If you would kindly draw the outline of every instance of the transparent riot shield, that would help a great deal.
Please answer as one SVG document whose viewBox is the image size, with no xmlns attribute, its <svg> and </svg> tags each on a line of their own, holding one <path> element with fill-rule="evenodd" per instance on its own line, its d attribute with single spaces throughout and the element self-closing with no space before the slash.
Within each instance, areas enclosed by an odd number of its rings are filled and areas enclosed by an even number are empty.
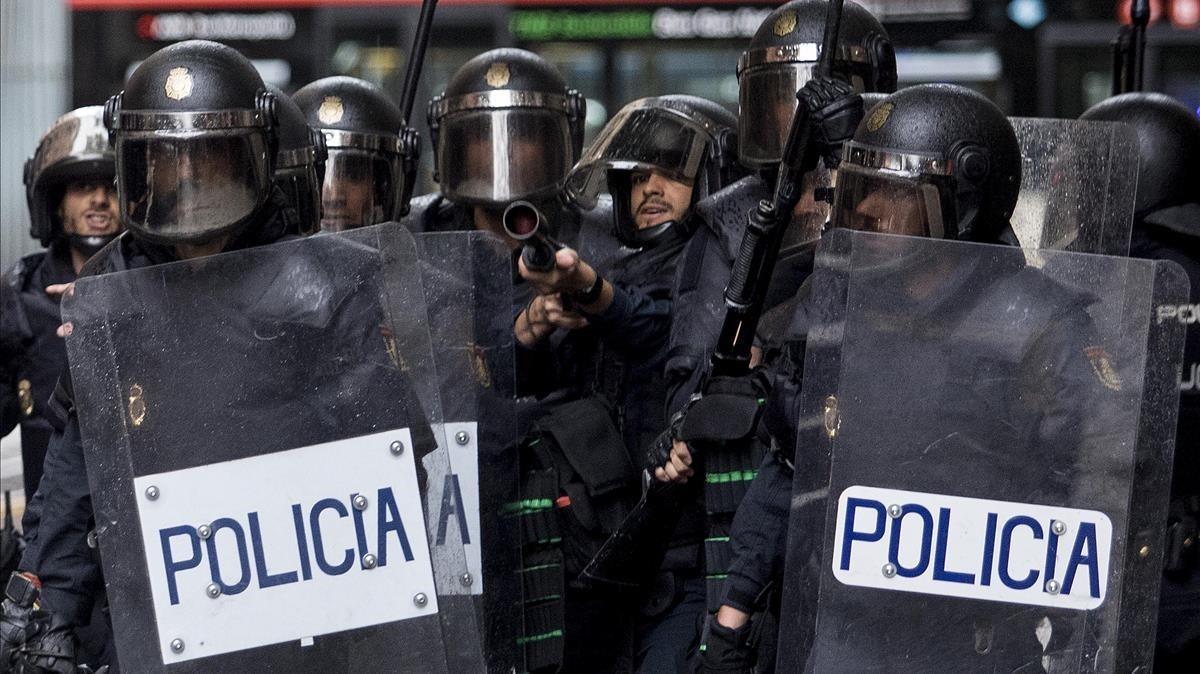
<svg viewBox="0 0 1200 674">
<path fill-rule="evenodd" d="M 450 456 L 451 473 L 441 485 L 430 485 L 428 507 L 436 522 L 431 523 L 436 546 L 448 542 L 454 550 L 465 548 L 469 572 L 460 577 L 454 595 L 442 600 L 474 613 L 482 638 L 484 665 L 488 671 L 524 671 L 518 640 L 521 634 L 520 529 L 514 506 L 518 483 L 514 398 L 513 301 L 512 254 L 500 238 L 480 231 L 415 234 L 444 416 L 437 428 Z"/>
<path fill-rule="evenodd" d="M 426 313 L 411 235 L 397 226 L 380 226 L 79 280 L 62 311 L 72 328 L 67 344 L 119 660 L 127 671 L 446 671 L 481 650 L 472 614 L 441 600 L 467 571 L 465 548 L 438 544 L 425 521 L 424 496 L 451 473 L 449 452 L 439 449 L 429 422 L 442 416 Z"/>
<path fill-rule="evenodd" d="M 779 643 L 780 671 L 856 672 L 867 671 L 1140 671 L 1151 666 L 1175 421 L 1182 327 L 1155 320 L 1154 306 L 1179 304 L 1187 295 L 1187 279 L 1174 263 L 1046 251 L 1039 269 L 1018 248 L 837 231 L 823 242 L 810 304 L 797 314 L 793 335 L 807 335 Z"/>
<path fill-rule="evenodd" d="M 1139 153 L 1136 135 L 1130 126 L 1118 123 L 1036 118 L 1010 118 L 1022 152 L 1021 192 L 1010 222 L 1023 248 L 1044 248 L 1113 255 L 1128 254 L 1137 179 Z"/>
</svg>

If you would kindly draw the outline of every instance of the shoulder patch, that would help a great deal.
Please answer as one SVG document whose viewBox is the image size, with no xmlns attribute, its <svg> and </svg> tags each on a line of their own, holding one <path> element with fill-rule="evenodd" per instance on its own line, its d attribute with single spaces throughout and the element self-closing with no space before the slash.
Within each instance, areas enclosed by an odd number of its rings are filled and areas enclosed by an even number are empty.
<svg viewBox="0 0 1200 674">
<path fill-rule="evenodd" d="M 1083 349 L 1099 381 L 1108 389 L 1118 391 L 1122 390 L 1122 382 L 1119 375 L 1113 365 L 1111 358 L 1103 346 L 1090 346 Z"/>
</svg>

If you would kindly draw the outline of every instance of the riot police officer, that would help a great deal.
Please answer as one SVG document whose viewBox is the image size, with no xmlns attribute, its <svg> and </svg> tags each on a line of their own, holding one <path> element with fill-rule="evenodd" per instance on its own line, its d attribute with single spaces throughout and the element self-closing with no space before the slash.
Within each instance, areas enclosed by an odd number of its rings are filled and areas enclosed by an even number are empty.
<svg viewBox="0 0 1200 674">
<path fill-rule="evenodd" d="M 721 298 L 750 212 L 763 199 L 769 198 L 774 175 L 797 104 L 796 92 L 812 77 L 823 34 L 827 4 L 824 0 L 791 0 L 771 12 L 763 21 L 737 63 L 740 105 L 738 158 L 742 165 L 756 172 L 699 203 L 696 210 L 703 225 L 692 240 L 679 275 L 668 365 L 671 398 L 667 412 L 677 411 L 694 392 L 719 333 Z M 897 78 L 894 48 L 885 29 L 871 13 L 853 1 L 848 0 L 844 6 L 832 74 L 860 93 L 895 91 Z M 818 236 L 828 217 L 828 206 L 814 198 L 816 188 L 829 185 L 829 175 L 820 167 L 806 178 L 805 196 L 798 204 L 781 251 L 776 278 L 792 278 L 791 285 L 776 283 L 768 307 L 793 294 L 805 270 L 811 264 L 810 245 Z M 840 130 L 830 129 L 831 136 L 849 137 L 856 119 L 834 116 L 829 124 L 842 126 Z M 832 146 L 826 162 L 836 166 L 838 147 Z"/>
<path fill-rule="evenodd" d="M 344 76 L 334 76 L 312 82 L 296 92 L 292 98 L 303 112 L 310 126 L 323 134 L 327 154 L 321 194 L 322 208 L 322 230 L 338 231 L 400 219 L 407 211 L 418 159 L 417 133 L 403 125 L 399 107 L 378 87 L 366 81 Z"/>
<path fill-rule="evenodd" d="M 4 392 L 5 400 L 14 400 L 15 414 L 5 414 L 0 432 L 4 436 L 19 422 L 21 426 L 23 477 L 27 499 L 36 491 L 51 430 L 45 407 L 57 378 L 67 364 L 67 353 L 58 335 L 60 290 L 75 279 L 85 262 L 118 235 L 120 228 L 113 177 L 114 159 L 103 124 L 101 106 L 90 106 L 69 112 L 58 119 L 43 136 L 33 157 L 25 163 L 25 186 L 31 221 L 31 235 L 48 249 L 25 257 L 9 273 L 7 280 L 19 292 L 21 308 L 31 336 L 21 352 L 8 354 L 3 366 L 13 379 Z M 10 332 L 9 323 L 18 321 L 18 315 L 4 316 L 4 332 Z"/>
<path fill-rule="evenodd" d="M 275 97 L 277 106 L 279 146 L 275 161 L 274 183 L 295 213 L 295 219 L 299 227 L 298 234 L 307 235 L 319 230 L 321 222 L 321 200 L 323 176 L 327 155 L 324 136 L 308 125 L 304 113 L 295 102 L 282 91 L 272 85 L 268 85 L 268 89 Z"/>
<path fill-rule="evenodd" d="M 1200 286 L 1200 193 L 1196 192 L 1200 177 L 1195 158 L 1200 150 L 1200 120 L 1180 102 L 1161 94 L 1136 92 L 1116 96 L 1091 107 L 1080 119 L 1127 123 L 1135 129 L 1141 153 L 1130 254 L 1139 258 L 1175 260 L 1185 268 L 1191 283 L 1190 305 L 1159 308 L 1159 320 L 1174 320 L 1188 326 L 1183 373 L 1180 383 L 1180 403 L 1167 538 L 1166 559 L 1160 610 L 1156 667 L 1165 670 L 1186 669 L 1200 652 L 1200 571 L 1195 543 L 1200 535 L 1200 464 L 1195 449 L 1200 441 Z"/>
<path fill-rule="evenodd" d="M 923 85 L 896 92 L 871 109 L 844 150 L 834 202 L 833 225 L 867 231 L 1001 244 L 1013 239 L 1009 222 L 1020 188 L 1021 156 L 1014 132 L 1006 117 L 992 102 L 964 88 L 947 85 Z M 732 561 L 718 613 L 706 629 L 702 662 L 710 669 L 746 670 L 755 662 L 752 615 L 764 612 L 772 583 L 781 573 L 788 518 L 791 511 L 792 465 L 804 470 L 803 448 L 795 446 L 807 327 L 803 320 L 807 302 L 802 298 L 778 361 L 771 363 L 772 384 L 764 420 L 776 450 L 763 461 L 736 515 L 731 533 Z M 659 480 L 685 480 L 693 474 L 691 452 L 678 442 L 669 459 L 655 471 Z"/>
<path fill-rule="evenodd" d="M 281 193 L 272 186 L 273 166 L 277 145 L 277 104 L 248 59 L 229 47 L 208 41 L 186 41 L 163 48 L 143 61 L 132 73 L 123 92 L 108 101 L 104 117 L 117 157 L 116 177 L 120 220 L 128 231 L 85 266 L 84 276 L 137 268 L 274 242 L 298 228 Z M 69 377 L 64 370 L 50 404 L 54 432 L 48 449 L 45 476 L 22 521 L 33 537 L 19 564 L 24 573 L 10 578 L 4 603 L 3 656 L 7 662 L 70 672 L 76 662 L 76 629 L 86 623 L 92 606 L 104 587 L 95 547 L 91 501 L 80 432 Z M 29 607 L 39 598 L 41 611 L 31 616 Z"/>
<path fill-rule="evenodd" d="M 569 521 L 563 568 L 570 581 L 608 535 L 638 495 L 637 469 L 644 451 L 659 433 L 666 390 L 662 374 L 675 266 L 696 225 L 691 213 L 695 203 L 735 180 L 743 172 L 736 162 L 736 117 L 714 102 L 692 96 L 670 95 L 637 100 L 625 106 L 610 120 L 572 172 L 566 189 L 573 201 L 594 208 L 605 185 L 611 197 L 611 230 L 627 252 L 610 264 L 598 263 L 571 249 L 559 251 L 552 271 L 534 271 L 521 263 L 521 275 L 540 292 L 518 316 L 512 331 L 524 349 L 541 349 L 569 401 L 552 407 L 536 424 L 542 441 L 537 447 L 542 466 L 558 468 L 558 491 L 542 495 L 553 499 L 569 493 L 571 504 L 558 510 Z M 639 597 L 633 610 L 640 612 L 632 632 L 632 666 L 639 671 L 671 671 L 683 668 L 698 616 L 704 612 L 704 585 L 698 560 L 702 536 L 701 513 L 693 511 L 680 531 L 648 597 Z M 612 659 L 629 640 L 621 640 L 619 625 L 629 625 L 623 600 L 572 584 L 565 594 L 565 668 L 621 669 L 631 666 Z M 566 468 L 586 454 L 595 470 Z M 560 338 L 549 350 L 552 335 Z"/>
<path fill-rule="evenodd" d="M 411 213 L 401 221 L 414 232 L 480 229 L 504 236 L 501 217 L 506 207 L 516 201 L 530 201 L 542 211 L 553 236 L 571 243 L 578 228 L 579 212 L 563 206 L 558 194 L 563 181 L 582 151 L 586 102 L 579 92 L 568 87 L 561 74 L 542 57 L 522 49 L 500 48 L 480 54 L 461 66 L 446 86 L 429 104 L 428 119 L 434 151 L 435 178 L 440 192 L 415 198 Z"/>
</svg>

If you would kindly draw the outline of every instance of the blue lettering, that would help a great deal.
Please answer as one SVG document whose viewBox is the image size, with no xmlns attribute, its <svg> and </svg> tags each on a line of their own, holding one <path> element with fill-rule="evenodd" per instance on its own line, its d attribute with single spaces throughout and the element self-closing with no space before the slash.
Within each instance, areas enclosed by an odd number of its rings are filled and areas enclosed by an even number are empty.
<svg viewBox="0 0 1200 674">
<path fill-rule="evenodd" d="M 248 552 L 246 546 L 245 534 L 240 524 L 234 519 L 226 517 L 215 520 L 211 526 L 211 536 L 205 541 L 208 555 L 211 577 L 225 595 L 235 595 L 240 593 L 248 587 L 251 579 L 251 573 Z M 236 540 L 239 557 L 241 575 L 237 583 L 229 585 L 224 582 L 221 576 L 216 546 L 217 533 L 223 529 L 227 529 L 232 532 Z"/>
<path fill-rule="evenodd" d="M 1020 580 L 1014 580 L 1010 574 L 1009 563 L 1012 534 L 1015 528 L 1022 525 L 1028 527 L 1033 533 L 1034 540 L 1042 540 L 1043 533 L 1039 523 L 1030 516 L 1016 516 L 1007 521 L 1002 529 L 999 558 L 999 575 L 1001 580 L 1007 587 L 1018 590 L 1028 589 L 1036 583 L 1039 575 L 1037 569 L 1031 569 L 1027 576 Z"/>
<path fill-rule="evenodd" d="M 1046 531 L 1047 539 L 1047 548 L 1045 560 L 1045 567 L 1044 578 L 1048 580 L 1055 578 L 1057 555 L 1059 540 L 1059 535 L 1053 531 L 1053 519 Z"/>
<path fill-rule="evenodd" d="M 909 503 L 903 506 L 900 517 L 896 518 L 891 530 L 888 559 L 896 568 L 897 574 L 903 577 L 916 577 L 922 575 L 928 567 L 931 553 L 933 521 L 931 513 L 924 506 Z M 898 558 L 902 524 L 906 516 L 911 513 L 916 514 L 922 519 L 924 524 L 922 534 L 921 549 L 918 563 L 912 567 L 906 567 L 901 564 Z"/>
<path fill-rule="evenodd" d="M 974 584 L 975 576 L 971 573 L 948 571 L 945 567 L 949 526 L 950 512 L 949 508 L 942 507 L 939 511 L 938 530 L 933 578 L 936 580 L 969 584 Z"/>
<path fill-rule="evenodd" d="M 258 513 L 252 511 L 248 516 L 251 542 L 255 558 L 256 568 L 260 588 L 264 588 L 297 582 L 297 575 L 295 571 L 272 575 L 268 572 L 265 557 Z"/>
<path fill-rule="evenodd" d="M 471 544 L 469 533 L 467 528 L 465 511 L 457 474 L 448 474 L 445 478 L 445 482 L 439 520 L 439 526 L 436 538 L 436 545 L 444 545 L 447 528 L 448 518 L 452 513 L 456 516 L 463 544 Z"/>
<path fill-rule="evenodd" d="M 1062 587 L 1062 594 L 1070 594 L 1078 566 L 1086 566 L 1090 569 L 1089 578 L 1089 590 L 1091 597 L 1100 599 L 1098 557 L 1095 523 L 1081 523 L 1079 529 L 1068 566 Z"/>
<path fill-rule="evenodd" d="M 334 510 L 342 519 L 348 516 L 346 508 L 340 501 L 330 498 L 319 500 L 313 507 L 309 516 L 312 533 L 315 556 L 318 567 L 325 574 L 334 576 L 346 573 L 353 566 L 354 553 L 353 549 L 346 549 L 343 561 L 335 566 L 328 562 L 323 545 L 320 524 L 320 514 L 326 510 Z"/>
<path fill-rule="evenodd" d="M 301 577 L 306 581 L 312 579 L 312 573 L 306 532 L 304 527 L 302 510 L 300 504 L 292 504 L 292 510 L 294 527 L 297 538 L 297 544 L 299 556 Z"/>
<path fill-rule="evenodd" d="M 996 513 L 988 513 L 986 524 L 983 557 L 980 579 L 980 586 L 990 586 L 994 554 L 995 541 L 997 522 L 998 517 Z"/>
<path fill-rule="evenodd" d="M 378 490 L 378 525 L 377 529 L 378 537 L 378 565 L 381 567 L 387 564 L 387 533 L 392 530 L 396 533 L 406 561 L 413 561 L 413 555 L 404 526 L 399 514 L 397 505 L 391 488 L 384 487 Z"/>
<path fill-rule="evenodd" d="M 368 553 L 365 530 L 363 519 L 363 512 L 355 508 L 351 510 L 360 560 Z M 358 494 L 351 494 L 350 501 L 352 504 L 354 497 Z"/>
<path fill-rule="evenodd" d="M 842 570 L 848 570 L 850 566 L 851 550 L 853 541 L 873 542 L 881 540 L 885 532 L 886 512 L 882 503 L 873 500 L 850 497 L 846 502 L 846 515 L 843 534 L 843 545 L 840 565 Z M 859 508 L 868 508 L 876 511 L 876 523 L 873 532 L 859 532 L 854 529 L 856 513 Z"/>
<path fill-rule="evenodd" d="M 201 561 L 200 539 L 195 528 L 187 525 L 183 525 L 160 530 L 160 538 L 171 606 L 179 603 L 176 576 L 177 572 L 197 567 Z M 170 538 L 181 535 L 187 535 L 192 548 L 192 555 L 190 559 L 178 561 L 174 560 L 170 544 Z"/>
</svg>

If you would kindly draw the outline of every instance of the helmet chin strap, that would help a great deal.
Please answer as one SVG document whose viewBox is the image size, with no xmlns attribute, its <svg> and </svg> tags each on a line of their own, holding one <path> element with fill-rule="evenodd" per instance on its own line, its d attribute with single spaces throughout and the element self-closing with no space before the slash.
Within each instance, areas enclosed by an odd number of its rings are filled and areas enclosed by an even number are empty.
<svg viewBox="0 0 1200 674">
<path fill-rule="evenodd" d="M 99 235 L 83 235 L 75 233 L 71 233 L 67 235 L 69 247 L 89 258 L 93 256 L 97 253 L 105 246 L 117 237 L 118 233 Z"/>
</svg>

